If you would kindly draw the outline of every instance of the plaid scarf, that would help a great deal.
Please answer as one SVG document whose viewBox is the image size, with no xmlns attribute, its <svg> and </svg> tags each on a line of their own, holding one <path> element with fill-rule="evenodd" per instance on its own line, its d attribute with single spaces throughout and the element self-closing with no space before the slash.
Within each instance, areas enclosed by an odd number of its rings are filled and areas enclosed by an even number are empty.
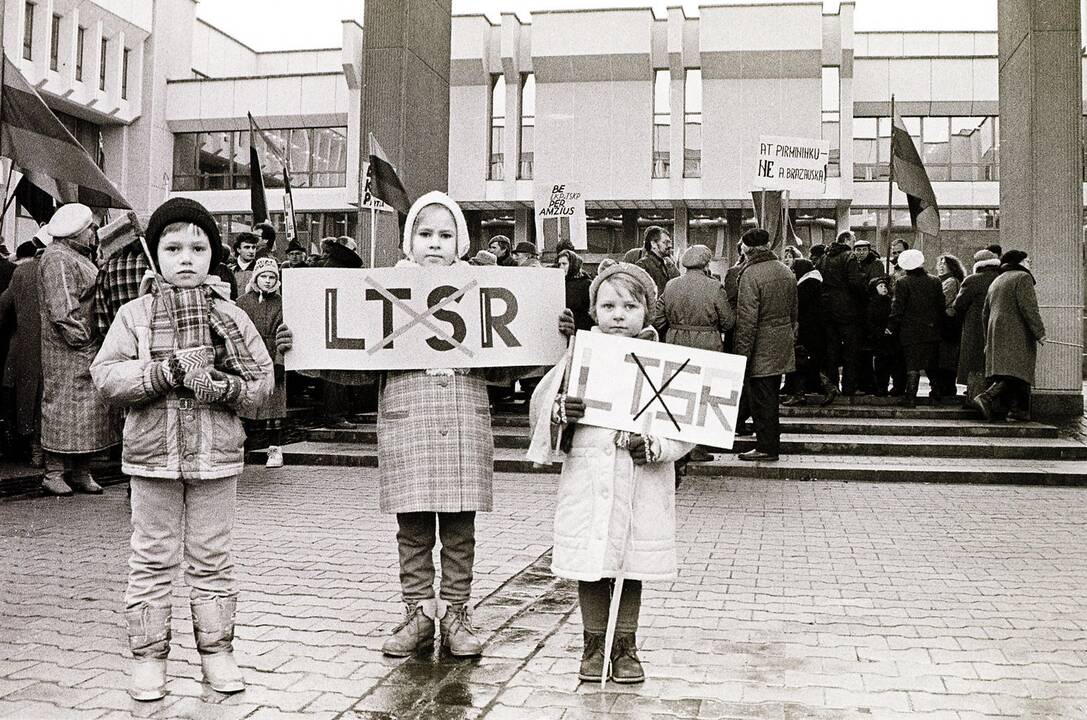
<svg viewBox="0 0 1087 720">
<path fill-rule="evenodd" d="M 260 366 L 252 356 L 235 321 L 216 306 L 223 301 L 209 275 L 209 281 L 197 288 L 180 288 L 163 283 L 161 296 L 158 284 L 152 284 L 151 357 L 158 360 L 166 358 L 175 350 L 203 346 L 213 346 L 215 354 L 214 367 L 251 381 L 261 376 Z M 176 334 L 171 316 L 176 320 Z"/>
</svg>

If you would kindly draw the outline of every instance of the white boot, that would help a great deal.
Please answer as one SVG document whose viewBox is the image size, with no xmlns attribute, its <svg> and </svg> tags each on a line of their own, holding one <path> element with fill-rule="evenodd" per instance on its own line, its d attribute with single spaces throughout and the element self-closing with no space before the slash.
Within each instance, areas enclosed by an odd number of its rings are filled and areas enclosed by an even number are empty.
<svg viewBox="0 0 1087 720">
<path fill-rule="evenodd" d="M 129 628 L 129 642 L 133 657 L 130 667 L 130 684 L 129 693 L 132 698 L 139 701 L 153 701 L 161 699 L 166 696 L 166 660 L 169 649 L 171 608 L 167 606 L 146 605 L 126 611 L 126 617 Z"/>
<path fill-rule="evenodd" d="M 234 619 L 236 607 L 236 595 L 193 600 L 191 605 L 194 633 L 205 681 L 215 690 L 222 693 L 235 693 L 245 690 L 245 685 L 241 672 L 233 656 Z"/>
<path fill-rule="evenodd" d="M 279 468 L 283 466 L 284 462 L 281 447 L 272 445 L 267 448 L 266 468 Z"/>
</svg>

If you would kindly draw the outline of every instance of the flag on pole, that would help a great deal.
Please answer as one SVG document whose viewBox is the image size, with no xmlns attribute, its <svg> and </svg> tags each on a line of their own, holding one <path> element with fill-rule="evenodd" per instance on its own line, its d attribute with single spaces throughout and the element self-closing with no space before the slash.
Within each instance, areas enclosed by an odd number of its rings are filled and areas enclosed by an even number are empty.
<svg viewBox="0 0 1087 720">
<path fill-rule="evenodd" d="M 906 194 L 912 223 L 915 229 L 927 235 L 938 235 L 940 228 L 940 218 L 935 194 L 920 157 L 909 133 L 899 115 L 895 113 L 892 120 L 891 152 L 893 179 L 901 191 Z"/>
<path fill-rule="evenodd" d="M 35 185 L 61 202 L 80 202 L 89 206 L 130 209 L 129 203 L 98 166 L 89 154 L 54 114 L 14 64 L 5 55 L 0 120 L 0 154 L 10 159 L 26 175 L 33 175 Z"/>
<path fill-rule="evenodd" d="M 268 220 L 267 198 L 265 190 L 263 173 L 255 142 L 255 123 L 251 114 L 249 114 L 250 130 L 250 187 L 252 218 L 252 224 L 255 225 Z"/>
<path fill-rule="evenodd" d="M 369 146 L 369 158 L 370 188 L 373 196 L 383 201 L 402 214 L 407 215 L 411 205 L 407 192 L 396 171 L 372 132 L 368 134 Z"/>
<path fill-rule="evenodd" d="M 40 225 L 47 223 L 51 218 L 56 206 L 56 200 L 50 192 L 33 183 L 29 175 L 24 175 L 15 186 L 15 198 L 19 205 Z M 55 190 L 56 186 L 49 178 L 45 178 L 49 185 Z"/>
<path fill-rule="evenodd" d="M 295 216 L 293 202 L 293 197 L 288 173 L 285 166 L 283 169 L 284 193 L 283 197 L 284 215 L 284 221 L 285 233 L 288 245 L 296 239 L 296 234 Z"/>
</svg>

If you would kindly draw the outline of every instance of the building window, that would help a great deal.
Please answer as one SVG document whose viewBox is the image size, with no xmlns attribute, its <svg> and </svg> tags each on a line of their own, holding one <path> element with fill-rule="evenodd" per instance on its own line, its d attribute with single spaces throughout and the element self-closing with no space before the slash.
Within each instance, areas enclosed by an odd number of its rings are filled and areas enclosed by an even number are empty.
<svg viewBox="0 0 1087 720">
<path fill-rule="evenodd" d="M 254 134 L 251 141 L 249 130 L 193 133 L 177 133 L 174 137 L 173 191 L 247 189 L 250 183 L 250 142 L 254 143 L 266 187 L 283 187 L 283 165 L 279 158 L 284 157 L 289 162 L 292 187 L 346 187 L 347 155 L 347 133 L 345 127 L 321 127 L 317 128 L 268 129 L 264 131 L 275 148 L 270 148 L 259 134 Z"/>
<path fill-rule="evenodd" d="M 52 18 L 50 46 L 50 69 L 57 72 L 59 65 L 59 48 L 60 34 L 61 16 L 54 14 Z"/>
<path fill-rule="evenodd" d="M 922 159 L 930 180 L 934 182 L 959 181 L 999 181 L 999 119 L 994 116 L 930 116 L 924 117 L 908 116 L 902 118 Z M 890 149 L 890 118 L 854 118 L 854 179 L 860 181 L 887 179 Z"/>
<path fill-rule="evenodd" d="M 342 211 L 338 212 L 295 212 L 296 239 L 303 247 L 314 253 L 320 253 L 320 242 L 322 238 L 345 236 L 356 238 L 358 213 L 354 211 Z M 230 244 L 238 233 L 251 230 L 252 217 L 249 213 L 239 214 L 217 214 L 212 214 L 219 226 L 223 244 Z M 285 235 L 285 220 L 283 212 L 271 211 L 269 215 L 269 222 L 276 228 L 279 238 Z"/>
<path fill-rule="evenodd" d="M 535 109 L 535 86 L 534 73 L 521 73 L 521 118 L 519 144 L 519 158 L 518 179 L 533 179 L 533 173 Z"/>
<path fill-rule="evenodd" d="M 684 162 L 683 173 L 684 177 L 701 178 L 702 99 L 702 78 L 700 69 L 687 69 L 685 73 L 684 86 Z"/>
<path fill-rule="evenodd" d="M 75 78 L 78 82 L 83 80 L 83 64 L 85 45 L 85 40 L 86 28 L 80 26 L 77 31 L 76 58 Z"/>
<path fill-rule="evenodd" d="M 670 132 L 670 76 L 668 70 L 655 70 L 653 93 L 652 167 L 652 178 L 669 178 L 670 168 L 669 138 Z"/>
<path fill-rule="evenodd" d="M 488 141 L 488 180 L 502 180 L 504 176 L 503 167 L 504 160 L 503 147 L 505 120 L 505 102 L 506 88 L 504 76 L 500 74 L 494 74 L 491 79 L 490 112 L 491 121 L 489 127 L 490 131 Z"/>
<path fill-rule="evenodd" d="M 108 46 L 108 39 L 103 37 L 101 41 L 99 84 L 99 90 L 104 92 L 106 88 L 107 62 Z"/>
<path fill-rule="evenodd" d="M 840 68 L 836 66 L 823 66 L 822 71 L 822 139 L 829 142 L 829 154 L 827 170 L 827 177 L 840 177 L 840 130 L 841 126 L 840 105 Z"/>
<path fill-rule="evenodd" d="M 23 58 L 27 60 L 32 60 L 34 21 L 34 17 L 35 3 L 27 2 L 24 9 L 24 25 L 23 48 Z"/>
<path fill-rule="evenodd" d="M 121 98 L 127 100 L 128 96 L 129 65 L 130 53 L 130 49 L 124 47 L 122 55 L 122 70 L 121 93 Z"/>
<path fill-rule="evenodd" d="M 56 116 L 90 156 L 100 168 L 104 168 L 105 157 L 103 144 L 101 127 L 94 123 L 65 113 L 57 110 L 53 110 Z"/>
</svg>

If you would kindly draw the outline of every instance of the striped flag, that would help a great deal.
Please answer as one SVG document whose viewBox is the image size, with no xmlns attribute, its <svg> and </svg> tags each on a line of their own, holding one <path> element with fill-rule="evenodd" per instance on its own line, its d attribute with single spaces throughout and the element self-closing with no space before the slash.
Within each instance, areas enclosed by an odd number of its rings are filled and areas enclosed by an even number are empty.
<svg viewBox="0 0 1087 720">
<path fill-rule="evenodd" d="M 268 211 L 263 172 L 261 167 L 254 136 L 255 132 L 259 131 L 267 146 L 275 152 L 274 146 L 269 143 L 267 137 L 259 130 L 250 112 L 248 116 L 250 124 L 250 188 L 252 219 L 252 224 L 255 225 L 268 220 Z"/>
<path fill-rule="evenodd" d="M 901 118 L 896 112 L 893 117 L 891 142 L 892 172 L 894 180 L 902 192 L 906 194 L 913 228 L 927 235 L 938 235 L 940 228 L 940 217 L 936 199 L 932 186 L 913 141 Z"/>
<path fill-rule="evenodd" d="M 33 183 L 61 202 L 80 202 L 89 206 L 130 209 L 130 205 L 87 152 L 53 113 L 15 65 L 4 56 L 4 79 L 0 104 L 0 154 L 11 159 L 17 168 L 33 178 Z"/>
<path fill-rule="evenodd" d="M 400 213 L 406 215 L 410 209 L 411 203 L 408 194 L 394 168 L 372 132 L 368 134 L 369 146 L 369 158 L 370 188 L 372 195 L 388 204 Z"/>
</svg>

